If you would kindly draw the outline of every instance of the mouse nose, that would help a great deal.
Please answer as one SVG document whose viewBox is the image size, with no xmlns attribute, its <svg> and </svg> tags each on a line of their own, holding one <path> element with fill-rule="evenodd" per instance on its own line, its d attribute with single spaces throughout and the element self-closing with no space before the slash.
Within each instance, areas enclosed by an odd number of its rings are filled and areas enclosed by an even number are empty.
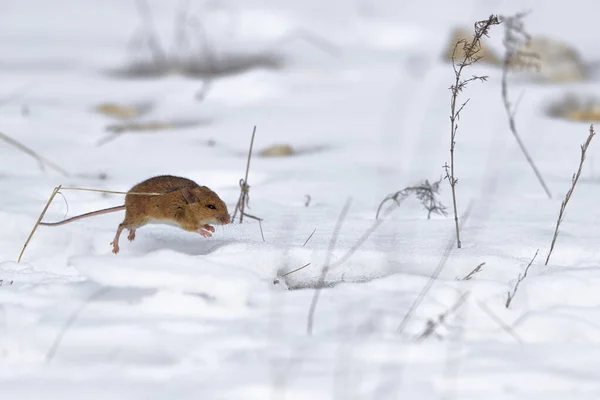
<svg viewBox="0 0 600 400">
<path fill-rule="evenodd" d="M 224 224 L 229 224 L 230 222 L 230 216 L 227 214 L 222 214 L 224 215 L 220 215 L 218 218 L 219 221 Z"/>
</svg>

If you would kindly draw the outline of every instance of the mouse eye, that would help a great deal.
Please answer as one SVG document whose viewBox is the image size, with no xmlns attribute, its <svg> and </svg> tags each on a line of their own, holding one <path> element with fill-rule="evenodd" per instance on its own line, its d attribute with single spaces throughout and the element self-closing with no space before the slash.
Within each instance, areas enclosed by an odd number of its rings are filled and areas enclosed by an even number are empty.
<svg viewBox="0 0 600 400">
<path fill-rule="evenodd" d="M 206 206 L 208 207 L 207 208 L 214 210 L 216 209 L 215 205 L 211 204 L 210 204 Z"/>
</svg>

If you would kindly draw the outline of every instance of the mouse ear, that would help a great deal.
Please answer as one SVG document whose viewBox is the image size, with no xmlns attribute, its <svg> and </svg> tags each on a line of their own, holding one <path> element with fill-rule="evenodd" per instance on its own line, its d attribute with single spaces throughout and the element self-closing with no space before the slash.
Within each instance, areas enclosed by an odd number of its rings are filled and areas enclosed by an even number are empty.
<svg viewBox="0 0 600 400">
<path fill-rule="evenodd" d="M 182 192 L 184 198 L 188 204 L 195 203 L 199 201 L 198 197 L 196 195 L 192 189 L 188 187 L 183 187 Z"/>
</svg>

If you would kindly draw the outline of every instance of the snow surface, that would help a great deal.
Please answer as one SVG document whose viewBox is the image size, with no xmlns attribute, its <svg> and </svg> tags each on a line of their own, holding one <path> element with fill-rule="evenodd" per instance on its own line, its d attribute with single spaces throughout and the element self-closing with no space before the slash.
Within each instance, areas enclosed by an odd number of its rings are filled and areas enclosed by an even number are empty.
<svg viewBox="0 0 600 400">
<path fill-rule="evenodd" d="M 133 57 L 126 45 L 141 23 L 133 0 L 12 0 L 3 3 L 0 27 L 0 129 L 72 172 L 68 178 L 50 170 L 42 172 L 32 158 L 0 141 L 0 399 L 489 399 L 600 399 L 600 270 L 598 244 L 600 178 L 594 166 L 600 147 L 593 141 L 581 181 L 572 197 L 551 262 L 544 266 L 558 210 L 579 159 L 579 146 L 587 136 L 588 124 L 551 120 L 541 111 L 547 102 L 567 90 L 592 93 L 600 88 L 598 82 L 564 85 L 513 83 L 511 95 L 525 94 L 517 115 L 519 129 L 554 196 L 548 201 L 510 134 L 501 101 L 498 69 L 479 65 L 469 72 L 489 75 L 488 83 L 471 83 L 462 99 L 472 98 L 462 115 L 457 140 L 458 209 L 461 215 L 470 210 L 462 228 L 463 249 L 455 250 L 453 217 L 427 216 L 414 198 L 393 211 L 352 257 L 339 262 L 373 223 L 378 203 L 388 194 L 424 179 L 437 180 L 448 160 L 449 92 L 453 70 L 439 58 L 451 27 L 486 18 L 491 13 L 508 14 L 529 9 L 533 12 L 526 20 L 530 33 L 552 35 L 573 43 L 589 61 L 600 58 L 596 27 L 598 1 L 354 0 L 255 0 L 190 2 L 191 12 L 201 17 L 209 41 L 221 57 L 270 55 L 285 62 L 280 68 L 258 68 L 213 79 L 204 101 L 195 99 L 203 80 L 179 75 L 141 78 L 116 77 L 109 72 L 126 67 Z M 250 134 L 256 123 L 257 133 L 250 175 L 250 212 L 263 218 L 264 243 L 257 222 L 252 220 L 218 228 L 210 240 L 167 226 L 154 225 L 141 228 L 134 243 L 122 239 L 120 254 L 114 256 L 109 245 L 122 214 L 108 214 L 58 227 L 39 227 L 20 264 L 15 260 L 52 189 L 58 185 L 122 191 L 157 173 L 187 176 L 216 190 L 233 212 L 245 166 Z M 198 126 L 158 132 L 131 132 L 98 146 L 112 120 L 90 110 L 101 102 L 153 103 L 148 119 L 198 121 Z M 48 221 L 121 204 L 122 195 L 64 191 L 69 209 L 58 195 L 45 216 Z M 162 44 L 171 45 L 178 2 L 149 1 Z M 333 263 L 316 309 L 312 336 L 307 334 L 307 315 L 322 266 L 329 256 Z M 401 333 L 396 331 L 445 255 L 449 259 Z M 415 340 L 432 320 L 453 306 L 465 292 L 466 301 L 425 340 Z M 289 143 L 301 152 L 293 157 L 259 158 L 259 150 L 276 143 Z M 506 296 L 538 248 L 539 254 L 508 310 Z M 336 222 L 348 198 L 352 201 L 331 256 L 327 251 Z M 333 54 L 301 38 L 308 33 L 333 45 Z M 502 28 L 493 28 L 491 42 L 500 51 Z M 450 189 L 444 181 L 440 200 L 451 206 Z M 470 280 L 459 280 L 484 261 L 483 269 Z M 309 263 L 308 267 L 284 277 L 287 272 Z"/>
</svg>

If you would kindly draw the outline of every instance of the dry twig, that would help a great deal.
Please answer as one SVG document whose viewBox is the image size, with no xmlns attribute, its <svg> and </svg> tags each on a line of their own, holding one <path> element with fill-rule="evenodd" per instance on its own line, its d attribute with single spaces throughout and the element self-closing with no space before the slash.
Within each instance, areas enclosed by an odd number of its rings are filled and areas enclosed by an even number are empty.
<svg viewBox="0 0 600 400">
<path fill-rule="evenodd" d="M 467 293 L 462 294 L 452 307 L 451 307 L 444 312 L 438 315 L 436 319 L 429 319 L 426 324 L 426 326 L 422 333 L 417 337 L 416 341 L 421 341 L 436 333 L 437 328 L 445 323 L 449 315 L 453 313 L 464 304 L 470 292 L 465 292 Z"/>
<path fill-rule="evenodd" d="M 316 231 L 316 228 L 315 228 L 306 240 L 302 246 L 303 247 L 305 246 L 312 237 Z"/>
<path fill-rule="evenodd" d="M 524 46 L 531 38 L 529 34 L 525 31 L 523 19 L 527 13 L 519 13 L 510 17 L 500 17 L 505 27 L 505 34 L 504 38 L 505 54 L 503 65 L 501 85 L 502 89 L 502 99 L 507 115 L 510 130 L 517 142 L 522 152 L 548 197 L 550 199 L 552 196 L 548 187 L 519 135 L 516 127 L 515 116 L 518 103 L 513 109 L 510 102 L 508 92 L 508 70 L 518 62 L 521 66 L 526 67 L 539 68 L 539 55 L 522 50 Z"/>
<path fill-rule="evenodd" d="M 245 207 L 249 207 L 249 191 L 250 187 L 248 184 L 248 177 L 253 146 L 255 135 L 256 129 L 255 125 L 252 134 L 251 141 L 248 154 L 247 165 L 245 173 L 245 178 L 240 179 L 239 183 L 241 192 L 232 217 L 231 219 L 234 220 L 239 210 L 240 216 L 239 222 L 242 223 L 244 216 L 260 221 L 263 219 L 251 215 L 245 212 Z"/>
<path fill-rule="evenodd" d="M 488 32 L 491 26 L 501 24 L 496 15 L 491 15 L 487 20 L 478 21 L 474 25 L 474 36 L 470 42 L 465 39 L 458 40 L 455 45 L 452 56 L 452 64 L 455 76 L 454 84 L 450 87 L 451 93 L 451 107 L 450 120 L 451 124 L 450 137 L 450 166 L 446 163 L 443 167 L 452 190 L 453 208 L 455 222 L 456 238 L 457 247 L 461 248 L 459 225 L 456 196 L 456 185 L 458 181 L 455 175 L 455 169 L 454 158 L 456 133 L 458 129 L 458 120 L 463 109 L 469 101 L 469 98 L 460 106 L 456 105 L 460 93 L 464 90 L 469 83 L 476 80 L 481 81 L 487 81 L 487 76 L 473 76 L 469 78 L 462 78 L 463 69 L 478 62 L 481 58 L 478 54 L 481 49 L 481 37 L 488 36 Z M 455 58 L 456 51 L 459 45 L 463 45 L 463 59 L 457 64 Z"/>
<path fill-rule="evenodd" d="M 509 291 L 507 294 L 507 299 L 505 305 L 506 308 L 510 308 L 509 307 L 513 299 L 517 292 L 518 288 L 520 284 L 527 276 L 529 269 L 537 256 L 539 249 L 537 249 L 533 257 L 525 269 L 523 275 L 519 274 L 517 280 L 517 281 L 512 292 Z"/>
<path fill-rule="evenodd" d="M 428 213 L 427 218 L 430 219 L 431 214 L 434 213 L 440 214 L 446 216 L 446 208 L 436 197 L 439 192 L 439 187 L 443 177 L 432 185 L 427 179 L 419 185 L 407 187 L 399 191 L 385 197 L 378 207 L 376 215 L 376 219 L 378 219 L 381 209 L 386 202 L 393 201 L 399 206 L 412 192 L 419 199 Z"/>
<path fill-rule="evenodd" d="M 468 280 L 472 279 L 472 278 L 476 273 L 480 272 L 482 268 L 485 264 L 485 262 L 482 262 L 473 270 L 463 278 L 461 280 L 465 281 Z M 458 278 L 457 279 L 458 281 Z"/>
<path fill-rule="evenodd" d="M 589 129 L 589 133 L 588 137 L 583 145 L 581 145 L 581 154 L 579 166 L 577 172 L 573 175 L 572 180 L 572 184 L 565 197 L 561 205 L 558 218 L 556 222 L 555 230 L 551 244 L 545 263 L 547 265 L 555 245 L 556 240 L 559 232 L 560 225 L 563 220 L 566 207 L 571 197 L 579 178 L 582 171 L 584 160 L 585 162 L 586 153 L 591 142 L 595 134 L 593 123 Z"/>
</svg>

